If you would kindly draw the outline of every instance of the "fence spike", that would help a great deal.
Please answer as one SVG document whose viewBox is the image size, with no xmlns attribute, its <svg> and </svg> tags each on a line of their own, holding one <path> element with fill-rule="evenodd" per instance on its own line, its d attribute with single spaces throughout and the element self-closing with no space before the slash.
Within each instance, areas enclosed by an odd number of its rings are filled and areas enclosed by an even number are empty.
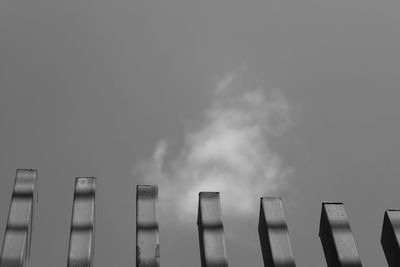
<svg viewBox="0 0 400 267">
<path fill-rule="evenodd" d="M 264 266 L 273 267 L 296 267 L 293 254 L 283 207 L 282 202 L 280 198 L 262 197 L 260 203 L 260 211 L 258 228 L 261 246 L 264 262 Z"/>
<path fill-rule="evenodd" d="M 343 203 L 331 202 L 323 202 L 322 207 L 319 234 L 325 255 L 328 267 L 361 267 L 362 265 L 360 259 L 346 214 Z"/>
<path fill-rule="evenodd" d="M 0 267 L 18 267 L 25 266 L 26 261 L 29 257 L 30 253 L 32 231 L 35 206 L 38 199 L 37 190 L 37 170 L 31 169 L 17 169 L 15 179 L 13 192 L 11 201 L 6 229 L 3 241 L 0 263 Z"/>
<path fill-rule="evenodd" d="M 158 193 L 158 188 L 154 185 L 137 185 L 136 214 L 136 267 L 159 267 L 159 245 L 157 205 Z"/>
<path fill-rule="evenodd" d="M 75 186 L 71 224 L 68 259 L 67 267 L 89 267 L 93 266 L 95 225 L 95 201 L 96 179 L 95 177 L 76 177 Z"/>
</svg>

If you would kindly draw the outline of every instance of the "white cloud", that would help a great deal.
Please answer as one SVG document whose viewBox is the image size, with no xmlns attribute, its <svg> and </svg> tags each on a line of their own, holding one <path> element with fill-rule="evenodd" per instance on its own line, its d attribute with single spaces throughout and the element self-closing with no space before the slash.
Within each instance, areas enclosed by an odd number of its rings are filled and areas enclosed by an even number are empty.
<svg viewBox="0 0 400 267">
<path fill-rule="evenodd" d="M 270 149 L 269 141 L 271 136 L 280 134 L 290 122 L 290 112 L 288 104 L 280 91 L 276 89 L 268 91 L 258 86 L 252 89 L 245 69 L 240 70 L 222 77 L 215 90 L 213 103 L 205 112 L 204 121 L 198 123 L 197 128 L 186 132 L 184 143 L 178 156 L 174 157 L 168 154 L 167 144 L 165 140 L 159 142 L 151 159 L 143 161 L 136 165 L 134 171 L 140 180 L 159 185 L 159 209 L 162 214 L 172 214 L 183 221 L 196 221 L 198 194 L 201 191 L 220 191 L 223 213 L 235 216 L 240 216 L 258 211 L 259 200 L 261 196 L 277 193 L 285 181 L 290 169 L 283 167 L 280 157 Z"/>
</svg>

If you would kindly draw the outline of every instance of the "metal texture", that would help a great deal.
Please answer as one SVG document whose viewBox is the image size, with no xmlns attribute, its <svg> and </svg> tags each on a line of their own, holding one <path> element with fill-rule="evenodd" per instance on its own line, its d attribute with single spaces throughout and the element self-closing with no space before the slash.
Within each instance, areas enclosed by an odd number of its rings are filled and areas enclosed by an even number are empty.
<svg viewBox="0 0 400 267">
<path fill-rule="evenodd" d="M 220 204 L 220 197 L 219 192 L 199 192 L 198 217 L 198 221 L 197 221 L 199 237 L 201 261 L 202 267 L 227 267 L 228 265 L 224 235 L 221 207 Z"/>
<path fill-rule="evenodd" d="M 384 251 L 389 267 L 396 267 L 400 266 L 400 210 L 387 210 L 384 216 L 384 220 L 382 229 L 381 242 Z"/>
<path fill-rule="evenodd" d="M 324 251 L 328 267 L 360 267 L 362 266 L 351 230 L 344 207 L 343 203 L 329 202 L 323 202 L 322 207 L 319 234 Z"/>
<path fill-rule="evenodd" d="M 0 263 L 0 267 L 20 267 L 25 266 L 27 258 L 29 258 L 34 214 L 35 204 L 38 200 L 37 189 L 37 171 L 33 169 L 17 169 L 16 174 L 13 192 L 9 211 L 8 220 L 4 237 Z"/>
<path fill-rule="evenodd" d="M 136 211 L 136 267 L 159 267 L 159 258 L 160 254 L 159 249 L 159 244 L 157 207 L 158 189 L 156 185 L 138 185 L 137 188 Z"/>
<path fill-rule="evenodd" d="M 283 207 L 282 202 L 280 198 L 275 198 L 263 197 L 260 202 L 260 212 L 258 229 L 264 262 L 264 266 L 269 267 L 295 267 L 295 262 L 293 254 Z"/>
<path fill-rule="evenodd" d="M 67 267 L 90 267 L 93 265 L 94 249 L 95 221 L 95 201 L 96 177 L 77 177 L 75 183 L 75 190 L 74 194 L 72 215 L 68 259 Z"/>
</svg>

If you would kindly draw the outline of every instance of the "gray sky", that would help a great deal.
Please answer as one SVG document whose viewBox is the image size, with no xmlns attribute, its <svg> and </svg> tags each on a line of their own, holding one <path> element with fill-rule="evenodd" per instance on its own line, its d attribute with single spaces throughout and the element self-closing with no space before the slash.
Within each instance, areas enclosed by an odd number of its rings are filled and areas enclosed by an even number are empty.
<svg viewBox="0 0 400 267">
<path fill-rule="evenodd" d="M 255 130 L 255 134 L 265 149 L 255 154 L 279 158 L 278 173 L 272 181 L 286 180 L 278 187 L 272 182 L 265 189 L 268 195 L 282 195 L 297 266 L 326 266 L 318 235 L 321 201 L 328 200 L 344 202 L 361 258 L 364 266 L 384 266 L 386 262 L 379 242 L 384 210 L 388 208 L 400 208 L 400 141 L 400 104 L 400 34 L 400 2 L 395 0 L 318 1 L 314 0 L 284 1 L 191 0 L 133 1 L 129 0 L 99 1 L 2 0 L 0 4 L 0 203 L 0 234 L 3 235 L 16 168 L 37 168 L 39 172 L 39 204 L 36 217 L 30 266 L 66 266 L 74 176 L 98 176 L 95 266 L 134 266 L 135 218 L 135 186 L 147 180 L 136 171 L 141 164 L 150 163 L 161 142 L 168 143 L 166 159 L 167 177 L 178 173 L 192 164 L 184 158 L 196 149 L 187 141 L 190 136 L 202 136 L 214 121 L 208 117 L 219 106 L 227 109 L 241 107 L 234 101 L 249 92 L 262 92 L 265 102 L 269 104 L 271 90 L 277 89 L 282 98 L 291 123 L 277 134 Z M 242 213 L 234 209 L 224 217 L 229 262 L 231 266 L 263 266 L 257 233 L 258 215 Z M 160 232 L 162 266 L 200 265 L 196 224 L 175 222 L 164 217 Z M 238 96 L 232 96 L 234 104 L 222 102 L 227 98 L 216 95 L 216 89 L 226 76 L 235 75 L 242 67 L 252 79 L 244 79 Z M 263 122 L 256 120 L 241 125 L 258 127 Z M 243 107 L 246 112 L 253 109 L 246 102 Z M 278 174 L 286 170 L 290 170 L 283 178 Z"/>
</svg>

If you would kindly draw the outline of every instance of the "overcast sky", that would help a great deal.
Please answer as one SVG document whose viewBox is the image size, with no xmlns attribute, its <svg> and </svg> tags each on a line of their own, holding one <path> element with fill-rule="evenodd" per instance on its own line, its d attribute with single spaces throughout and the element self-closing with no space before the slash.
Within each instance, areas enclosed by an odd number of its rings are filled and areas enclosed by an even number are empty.
<svg viewBox="0 0 400 267">
<path fill-rule="evenodd" d="M 162 266 L 200 266 L 196 220 L 197 191 L 202 190 L 221 190 L 229 266 L 263 266 L 257 231 L 259 196 L 282 196 L 297 266 L 326 266 L 318 234 L 321 201 L 339 201 L 344 202 L 362 262 L 366 267 L 385 266 L 386 262 L 379 242 L 384 212 L 386 208 L 400 208 L 400 33 L 400 2 L 396 0 L 303 0 L 289 1 L 267 0 L 75 0 L 1 0 L 0 9 L 0 235 L 3 236 L 16 168 L 37 168 L 39 172 L 39 202 L 33 235 L 30 267 L 66 266 L 74 181 L 75 176 L 98 176 L 95 267 L 133 266 L 135 262 L 135 184 L 155 182 L 160 185 L 160 249 Z"/>
</svg>

